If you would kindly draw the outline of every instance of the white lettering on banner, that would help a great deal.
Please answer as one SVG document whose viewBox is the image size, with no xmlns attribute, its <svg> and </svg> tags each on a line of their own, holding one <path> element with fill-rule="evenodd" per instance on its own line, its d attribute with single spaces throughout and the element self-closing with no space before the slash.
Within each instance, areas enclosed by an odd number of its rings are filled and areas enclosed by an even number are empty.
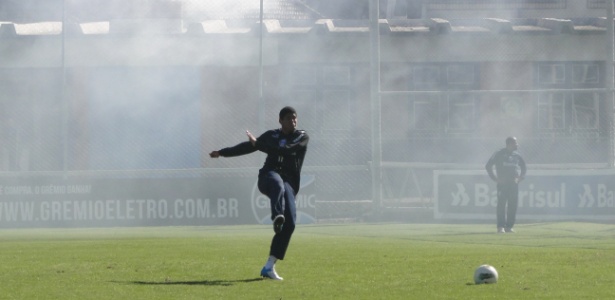
<svg viewBox="0 0 615 300">
<path fill-rule="evenodd" d="M 579 195 L 579 208 L 590 208 L 594 207 L 603 208 L 611 208 L 615 207 L 614 194 L 613 190 L 608 190 L 606 184 L 598 184 L 596 187 L 597 193 L 597 197 L 594 197 L 591 186 L 588 184 L 583 184 L 583 193 Z"/>
<path fill-rule="evenodd" d="M 214 217 L 221 218 L 225 218 L 230 217 L 237 218 L 238 216 L 238 203 L 237 199 L 232 198 L 230 199 L 226 199 L 220 198 L 217 200 L 218 208 L 217 215 Z"/>
<path fill-rule="evenodd" d="M 66 185 L 67 193 L 70 194 L 90 194 L 91 192 L 91 185 L 68 185 L 67 187 Z"/>
<path fill-rule="evenodd" d="M 33 194 L 32 187 L 30 186 L 3 186 L 2 189 L 4 195 L 29 195 Z"/>
<path fill-rule="evenodd" d="M 180 199 L 176 199 L 174 203 L 175 210 L 175 214 L 176 218 L 182 219 L 201 218 L 207 218 L 211 217 L 210 210 L 210 203 L 208 198 L 203 201 L 200 199 L 186 199 L 184 200 Z"/>
<path fill-rule="evenodd" d="M 66 186 L 52 185 L 43 185 L 45 186 L 40 186 L 40 194 L 47 195 L 62 194 L 66 194 Z"/>
<path fill-rule="evenodd" d="M 311 193 L 312 188 L 311 187 L 315 181 L 316 177 L 315 175 L 307 174 L 302 175 L 300 186 L 301 192 L 302 193 L 295 195 L 295 202 L 297 213 L 297 224 L 315 223 L 316 219 L 313 215 L 315 211 L 316 207 L 317 194 Z M 252 189 L 251 198 L 251 205 L 253 214 L 257 222 L 261 224 L 266 224 L 272 221 L 270 199 L 259 191 L 258 186 L 258 181 L 255 181 Z"/>
<path fill-rule="evenodd" d="M 589 207 L 593 207 L 595 203 L 595 199 L 592 194 L 590 186 L 588 184 L 584 184 L 583 186 L 583 190 L 584 190 L 583 194 L 579 194 L 579 197 L 580 201 L 578 207 L 581 208 Z"/>
<path fill-rule="evenodd" d="M 297 209 L 314 208 L 316 207 L 316 195 L 314 194 L 306 195 L 301 194 L 297 195 L 296 200 Z"/>
<path fill-rule="evenodd" d="M 34 211 L 35 206 L 33 202 L 25 202 L 22 201 L 18 202 L 4 202 L 0 203 L 0 220 L 9 222 L 23 220 L 32 220 L 34 217 Z"/>
<path fill-rule="evenodd" d="M 477 207 L 495 206 L 497 202 L 496 195 L 496 191 L 490 191 L 489 185 L 485 184 L 474 184 L 474 201 L 473 205 Z M 465 185 L 462 183 L 456 183 L 457 191 L 451 194 L 452 200 L 451 206 L 469 206 L 471 198 L 466 189 Z"/>
<path fill-rule="evenodd" d="M 91 185 L 55 185 L 51 184 L 49 185 L 36 186 L 35 189 L 36 194 L 47 195 L 70 194 L 91 194 Z"/>
<path fill-rule="evenodd" d="M 561 182 L 559 190 L 536 190 L 534 185 L 530 184 L 528 190 L 523 190 L 519 192 L 519 207 L 541 208 L 545 207 L 554 208 L 561 208 L 566 207 L 566 185 Z M 477 207 L 497 206 L 497 189 L 493 189 L 487 184 L 474 184 L 474 200 L 473 205 Z M 467 191 L 466 186 L 462 183 L 455 183 L 457 191 L 450 194 L 452 198 L 451 206 L 470 206 L 471 198 Z M 607 194 L 610 195 L 611 203 L 613 202 L 613 192 L 607 193 L 599 188 L 599 194 L 604 203 L 609 203 Z"/>
<path fill-rule="evenodd" d="M 531 220 L 590 220 L 595 221 L 602 220 L 611 221 L 615 212 L 615 169 L 569 170 L 543 170 L 533 169 L 531 173 L 519 186 L 518 203 L 518 215 L 520 219 Z M 494 219 L 493 210 L 497 205 L 497 185 L 489 181 L 485 174 L 484 170 L 435 170 L 434 175 L 434 194 L 435 200 L 434 215 L 435 219 Z"/>
<path fill-rule="evenodd" d="M 475 206 L 480 207 L 493 206 L 497 206 L 497 191 L 490 192 L 489 185 L 485 184 L 475 184 Z"/>
<path fill-rule="evenodd" d="M 456 193 L 451 193 L 452 199 L 453 197 L 453 202 L 450 204 L 453 206 L 467 206 L 470 200 L 470 198 L 466 191 L 465 186 L 461 183 L 456 183 L 457 191 Z"/>
<path fill-rule="evenodd" d="M 235 218 L 239 218 L 239 201 L 234 198 L 220 198 L 216 200 L 217 208 L 214 213 L 210 205 L 210 199 L 176 199 L 172 201 L 164 199 L 138 199 L 118 200 L 114 199 L 90 201 L 86 200 L 30 201 L 0 201 L 0 222 L 31 222 L 64 221 L 102 221 L 125 220 L 174 219 Z"/>
<path fill-rule="evenodd" d="M 296 209 L 315 208 L 316 206 L 316 195 L 314 194 L 306 195 L 300 194 L 295 197 Z M 257 196 L 254 202 L 256 207 L 260 209 L 270 209 L 270 199 L 266 196 L 261 194 Z"/>
<path fill-rule="evenodd" d="M 0 195 L 34 195 L 32 194 L 41 195 L 51 195 L 74 194 L 90 194 L 92 189 L 91 185 L 58 185 L 48 184 L 50 185 L 30 186 L 25 185 L 9 186 L 0 186 Z"/>
<path fill-rule="evenodd" d="M 255 200 L 254 201 L 257 208 L 260 209 L 268 209 L 270 206 L 270 202 L 268 197 L 264 195 L 260 194 L 255 198 Z"/>
<path fill-rule="evenodd" d="M 597 205 L 599 208 L 610 207 L 614 207 L 613 192 L 613 191 L 607 189 L 606 185 L 602 184 L 598 184 L 598 198 Z"/>
<path fill-rule="evenodd" d="M 565 183 L 560 183 L 560 190 L 534 190 L 535 188 L 533 184 L 530 184 L 527 191 L 519 191 L 519 207 L 544 208 L 542 207 L 555 208 L 562 208 L 566 207 L 566 187 Z"/>
</svg>

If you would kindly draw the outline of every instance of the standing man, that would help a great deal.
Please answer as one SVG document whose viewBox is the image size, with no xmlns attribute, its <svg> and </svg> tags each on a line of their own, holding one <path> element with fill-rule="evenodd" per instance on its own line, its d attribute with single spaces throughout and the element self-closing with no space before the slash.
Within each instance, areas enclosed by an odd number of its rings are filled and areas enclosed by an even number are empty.
<svg viewBox="0 0 615 300">
<path fill-rule="evenodd" d="M 259 170 L 258 185 L 259 191 L 269 197 L 271 209 L 271 217 L 275 234 L 272 240 L 270 248 L 270 255 L 260 274 L 263 277 L 278 280 L 284 280 L 275 272 L 275 263 L 279 260 L 283 260 L 295 227 L 296 217 L 296 210 L 295 197 L 299 191 L 300 185 L 300 175 L 302 166 L 307 149 L 309 138 L 305 131 L 296 129 L 297 123 L 297 114 L 294 108 L 287 106 L 280 110 L 279 117 L 280 129 L 269 130 L 256 139 L 248 130 L 247 133 L 248 140 L 235 146 L 213 151 L 209 154 L 211 158 L 239 156 L 252 153 L 258 150 L 267 154 L 264 166 Z"/>
<path fill-rule="evenodd" d="M 526 165 L 524 160 L 517 151 L 518 147 L 517 139 L 509 136 L 506 140 L 506 147 L 494 153 L 486 164 L 486 170 L 491 179 L 497 182 L 497 207 L 496 211 L 497 221 L 497 233 L 514 233 L 513 227 L 515 223 L 518 204 L 518 185 L 520 181 L 524 179 L 526 172 Z M 492 167 L 495 166 L 495 175 Z"/>
</svg>

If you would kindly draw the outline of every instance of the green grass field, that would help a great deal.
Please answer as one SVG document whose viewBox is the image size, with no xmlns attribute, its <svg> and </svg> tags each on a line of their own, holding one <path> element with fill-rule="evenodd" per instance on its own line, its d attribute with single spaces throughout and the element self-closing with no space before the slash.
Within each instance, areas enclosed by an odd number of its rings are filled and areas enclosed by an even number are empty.
<svg viewBox="0 0 615 300">
<path fill-rule="evenodd" d="M 266 226 L 79 229 L 0 230 L 0 299 L 615 299 L 615 224 L 561 223 L 520 224 L 515 234 L 495 234 L 491 225 L 394 224 L 299 225 L 296 231 L 285 261 L 279 262 L 275 268 L 285 281 L 260 280 L 259 272 L 267 257 L 272 230 Z M 492 264 L 498 269 L 500 277 L 498 284 L 473 285 L 473 270 L 481 264 Z"/>
</svg>

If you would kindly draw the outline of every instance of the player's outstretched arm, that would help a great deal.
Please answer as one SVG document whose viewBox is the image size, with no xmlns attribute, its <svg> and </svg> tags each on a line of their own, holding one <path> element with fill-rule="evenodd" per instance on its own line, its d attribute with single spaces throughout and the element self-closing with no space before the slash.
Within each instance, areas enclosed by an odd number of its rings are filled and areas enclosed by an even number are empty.
<svg viewBox="0 0 615 300">
<path fill-rule="evenodd" d="M 226 157 L 232 157 L 239 156 L 255 152 L 257 150 L 254 145 L 256 138 L 248 131 L 246 131 L 248 135 L 248 141 L 242 142 L 234 146 L 221 149 L 210 152 L 209 155 L 211 158 Z"/>
</svg>

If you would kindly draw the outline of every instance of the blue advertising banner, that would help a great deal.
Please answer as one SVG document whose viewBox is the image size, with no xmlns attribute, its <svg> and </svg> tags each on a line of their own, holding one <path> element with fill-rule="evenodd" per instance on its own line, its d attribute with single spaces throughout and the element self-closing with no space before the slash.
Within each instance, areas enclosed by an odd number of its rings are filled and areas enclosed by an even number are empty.
<svg viewBox="0 0 615 300">
<path fill-rule="evenodd" d="M 517 217 L 521 219 L 540 220 L 615 220 L 615 171 L 611 170 L 529 170 L 525 180 L 519 184 L 519 203 Z M 485 171 L 434 171 L 434 177 L 435 219 L 442 219 L 451 218 L 458 219 L 495 219 L 495 209 L 497 202 L 497 193 L 496 184 L 487 175 Z"/>
<path fill-rule="evenodd" d="M 0 188 L 0 228 L 54 227 L 185 226 L 247 224 L 271 224 L 269 199 L 260 193 L 256 187 L 256 176 L 233 176 L 217 177 L 211 176 L 202 178 L 99 178 L 77 177 L 65 179 L 54 177 L 28 178 L 3 178 Z M 316 195 L 314 186 L 315 176 L 307 174 L 302 179 L 302 189 L 297 197 L 298 223 L 314 223 Z"/>
</svg>

